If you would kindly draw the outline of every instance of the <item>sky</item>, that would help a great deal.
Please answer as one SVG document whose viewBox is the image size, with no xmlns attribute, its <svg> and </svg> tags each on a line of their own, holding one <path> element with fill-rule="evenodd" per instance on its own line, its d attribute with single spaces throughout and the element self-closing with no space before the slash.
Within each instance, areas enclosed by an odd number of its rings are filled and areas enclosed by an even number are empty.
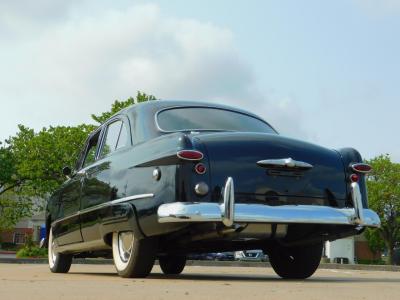
<svg viewBox="0 0 400 300">
<path fill-rule="evenodd" d="M 140 90 L 162 99 L 197 100 L 222 103 L 242 108 L 257 114 L 269 122 L 282 134 L 331 148 L 354 147 L 367 159 L 388 153 L 393 161 L 400 162 L 400 0 L 275 1 L 254 0 L 244 1 L 183 1 L 174 0 L 144 1 L 58 0 L 14 1 L 0 0 L 0 141 L 16 133 L 18 124 L 23 124 L 36 130 L 53 125 L 74 125 L 91 122 L 90 115 L 106 111 L 115 99 L 123 100 Z"/>
</svg>

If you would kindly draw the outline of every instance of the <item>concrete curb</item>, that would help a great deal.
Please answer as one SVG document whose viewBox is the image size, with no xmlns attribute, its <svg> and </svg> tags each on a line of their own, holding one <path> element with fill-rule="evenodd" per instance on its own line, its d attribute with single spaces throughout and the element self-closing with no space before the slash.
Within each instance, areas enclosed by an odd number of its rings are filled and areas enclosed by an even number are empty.
<svg viewBox="0 0 400 300">
<path fill-rule="evenodd" d="M 376 265 L 348 264 L 321 263 L 319 267 L 321 269 L 331 269 L 354 270 L 379 271 L 385 271 L 400 272 L 400 266 Z M 233 261 L 203 261 L 189 260 L 187 262 L 187 266 L 199 266 L 222 267 L 270 267 L 270 262 L 255 262 Z M 45 258 L 0 258 L 0 263 L 9 264 L 47 264 L 49 261 Z M 89 264 L 108 265 L 112 265 L 113 263 L 112 259 L 88 259 L 78 258 L 73 261 L 74 264 Z M 157 260 L 155 264 L 158 264 Z"/>
</svg>

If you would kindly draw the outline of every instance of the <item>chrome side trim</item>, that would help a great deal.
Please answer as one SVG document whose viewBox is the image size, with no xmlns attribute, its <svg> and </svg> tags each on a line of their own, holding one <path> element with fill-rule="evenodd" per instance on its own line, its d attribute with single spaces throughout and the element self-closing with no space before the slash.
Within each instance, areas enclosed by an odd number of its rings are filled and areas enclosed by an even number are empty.
<svg viewBox="0 0 400 300">
<path fill-rule="evenodd" d="M 54 221 L 52 222 L 52 226 L 58 223 L 77 216 L 93 211 L 109 206 L 126 202 L 133 200 L 146 198 L 150 198 L 154 197 L 154 193 L 150 193 L 148 194 L 142 194 L 134 195 L 117 199 L 107 202 L 90 207 L 80 210 L 70 215 Z"/>
<path fill-rule="evenodd" d="M 145 198 L 150 198 L 154 197 L 154 194 L 152 193 L 147 193 L 149 194 L 144 194 L 134 195 L 118 199 L 114 200 L 109 203 L 113 204 L 111 205 L 125 202 L 132 200 L 140 199 Z"/>
<path fill-rule="evenodd" d="M 293 159 L 289 157 L 290 158 L 275 159 L 271 159 L 261 160 L 257 162 L 257 166 L 258 165 L 262 167 L 282 167 L 291 168 L 310 169 L 314 166 L 306 162 L 294 160 Z"/>
</svg>

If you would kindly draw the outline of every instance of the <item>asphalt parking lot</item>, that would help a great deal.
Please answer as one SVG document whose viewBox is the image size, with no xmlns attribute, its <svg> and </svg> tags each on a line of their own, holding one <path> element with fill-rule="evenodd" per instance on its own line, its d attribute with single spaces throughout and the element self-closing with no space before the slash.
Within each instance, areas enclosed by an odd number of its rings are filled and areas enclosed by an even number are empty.
<svg viewBox="0 0 400 300">
<path fill-rule="evenodd" d="M 119 278 L 111 265 L 73 265 L 69 274 L 53 274 L 48 271 L 47 265 L 21 264 L 0 264 L 0 299 L 30 299 L 119 299 L 239 299 L 243 300 L 254 299 L 365 299 L 400 299 L 400 272 L 345 270 L 329 270 L 319 269 L 313 277 L 307 280 L 281 280 L 270 268 L 236 267 L 211 267 L 191 266 L 186 268 L 181 276 L 164 276 L 158 266 L 154 267 L 152 274 L 146 279 L 127 279 Z"/>
</svg>

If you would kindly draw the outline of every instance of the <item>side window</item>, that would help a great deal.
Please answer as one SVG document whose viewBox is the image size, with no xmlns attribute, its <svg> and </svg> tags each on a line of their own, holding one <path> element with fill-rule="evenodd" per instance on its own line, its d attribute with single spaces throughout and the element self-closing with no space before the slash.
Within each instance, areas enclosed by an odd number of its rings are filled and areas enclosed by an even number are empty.
<svg viewBox="0 0 400 300">
<path fill-rule="evenodd" d="M 121 148 L 127 145 L 128 137 L 128 133 L 126 128 L 124 124 L 121 120 L 118 120 L 108 125 L 103 145 L 102 147 L 100 156 L 103 157 L 111 153 L 116 150 Z"/>
<path fill-rule="evenodd" d="M 87 150 L 83 165 L 83 167 L 85 167 L 93 163 L 95 160 L 96 151 L 100 133 L 100 131 L 94 135 L 89 141 L 88 149 Z"/>
</svg>

